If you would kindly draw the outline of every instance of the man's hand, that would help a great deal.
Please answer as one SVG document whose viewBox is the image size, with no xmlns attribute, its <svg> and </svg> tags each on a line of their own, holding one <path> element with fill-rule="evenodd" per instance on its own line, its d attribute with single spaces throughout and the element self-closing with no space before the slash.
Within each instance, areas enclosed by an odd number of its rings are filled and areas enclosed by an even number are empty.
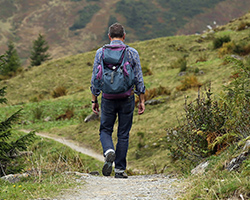
<svg viewBox="0 0 250 200">
<path fill-rule="evenodd" d="M 99 106 L 98 102 L 96 103 L 92 103 L 92 110 L 97 116 L 99 113 Z"/>
<path fill-rule="evenodd" d="M 138 113 L 139 115 L 143 114 L 145 110 L 145 106 L 144 102 L 142 103 L 141 101 L 138 106 Z"/>
<path fill-rule="evenodd" d="M 140 115 L 144 113 L 145 109 L 145 102 L 144 104 L 145 100 L 144 94 L 140 94 L 139 97 L 138 113 Z"/>
<path fill-rule="evenodd" d="M 93 93 L 92 96 L 92 110 L 97 116 L 99 112 L 99 105 L 97 99 L 97 95 L 96 97 Z"/>
</svg>

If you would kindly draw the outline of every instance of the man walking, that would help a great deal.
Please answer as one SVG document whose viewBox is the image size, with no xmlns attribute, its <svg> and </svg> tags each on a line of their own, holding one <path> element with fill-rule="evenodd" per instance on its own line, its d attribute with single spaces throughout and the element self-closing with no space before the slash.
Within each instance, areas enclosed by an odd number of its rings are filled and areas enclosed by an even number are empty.
<svg viewBox="0 0 250 200">
<path fill-rule="evenodd" d="M 103 154 L 105 158 L 105 162 L 103 167 L 102 172 L 104 176 L 110 176 L 112 169 L 112 163 L 115 162 L 115 178 L 128 178 L 127 174 L 125 173 L 126 165 L 126 158 L 128 149 L 129 139 L 129 133 L 131 129 L 133 118 L 133 113 L 135 105 L 134 92 L 139 96 L 138 113 L 139 115 L 144 113 L 145 108 L 144 99 L 145 88 L 144 84 L 138 51 L 131 47 L 127 47 L 125 52 L 127 57 L 128 61 L 132 67 L 134 74 L 134 85 L 131 90 L 127 91 L 124 95 L 108 95 L 102 92 L 101 109 L 100 136 L 100 140 L 103 148 Z M 93 68 L 93 72 L 91 81 L 92 103 L 92 109 L 95 114 L 98 114 L 99 110 L 98 97 L 101 91 L 94 86 L 95 75 L 102 61 L 103 47 L 97 50 L 94 62 Z M 126 46 L 124 43 L 126 33 L 123 26 L 119 23 L 115 23 L 109 27 L 109 31 L 108 36 L 110 40 L 110 45 Z M 112 139 L 112 135 L 114 124 L 116 120 L 118 114 L 118 127 L 117 136 L 118 140 L 115 149 Z"/>
</svg>

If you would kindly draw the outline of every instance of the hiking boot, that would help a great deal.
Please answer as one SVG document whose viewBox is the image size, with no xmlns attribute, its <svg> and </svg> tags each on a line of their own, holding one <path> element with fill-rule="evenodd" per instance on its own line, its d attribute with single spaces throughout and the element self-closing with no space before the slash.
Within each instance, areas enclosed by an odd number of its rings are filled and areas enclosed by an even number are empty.
<svg viewBox="0 0 250 200">
<path fill-rule="evenodd" d="M 128 175 L 124 172 L 120 173 L 115 173 L 115 178 L 128 178 Z"/>
<path fill-rule="evenodd" d="M 110 176 L 110 175 L 112 171 L 112 167 L 113 161 L 114 161 L 116 156 L 114 151 L 110 151 L 106 156 L 105 158 L 105 162 L 102 169 L 102 174 L 105 176 Z"/>
</svg>

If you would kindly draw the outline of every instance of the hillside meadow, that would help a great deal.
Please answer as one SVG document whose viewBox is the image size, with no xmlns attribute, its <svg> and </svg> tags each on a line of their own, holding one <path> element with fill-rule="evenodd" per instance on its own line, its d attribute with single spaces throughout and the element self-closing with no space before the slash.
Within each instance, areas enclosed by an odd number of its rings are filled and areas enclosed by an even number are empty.
<svg viewBox="0 0 250 200">
<path fill-rule="evenodd" d="M 147 103 L 145 113 L 139 117 L 135 108 L 133 126 L 130 135 L 130 145 L 128 155 L 128 162 L 129 174 L 172 173 L 187 176 L 194 165 L 177 165 L 171 160 L 167 146 L 163 139 L 166 135 L 166 129 L 178 125 L 178 121 L 185 115 L 184 110 L 185 97 L 189 103 L 197 97 L 198 86 L 202 85 L 201 91 L 211 83 L 212 98 L 219 99 L 224 86 L 232 80 L 231 75 L 234 70 L 233 65 L 224 60 L 225 56 L 232 56 L 232 52 L 214 48 L 213 42 L 215 38 L 229 36 L 235 44 L 250 43 L 250 31 L 246 27 L 241 30 L 236 31 L 243 23 L 250 23 L 250 13 L 243 17 L 233 21 L 227 25 L 219 27 L 213 31 L 208 31 L 201 35 L 177 36 L 160 38 L 128 44 L 138 50 L 144 74 L 144 81 L 149 94 L 148 99 L 159 100 L 161 103 L 151 105 Z M 1 81 L 1 86 L 7 86 L 7 94 L 8 104 L 0 107 L 0 120 L 7 117 L 18 109 L 22 108 L 22 116 L 16 129 L 31 129 L 65 137 L 79 142 L 94 149 L 98 152 L 102 153 L 99 137 L 99 121 L 84 122 L 85 117 L 91 113 L 91 93 L 89 89 L 95 50 L 86 53 L 65 57 L 47 62 L 40 66 L 31 68 L 9 80 Z M 72 113 L 71 119 L 56 120 L 68 111 Z M 161 90 L 169 90 L 168 94 L 159 92 L 155 95 L 153 91 Z M 113 136 L 116 138 L 116 124 Z M 179 90 L 185 86 L 188 89 Z M 181 70 L 184 62 L 185 69 Z M 54 95 L 61 92 L 61 95 Z M 194 184 L 200 181 L 199 178 Z M 49 117 L 49 121 L 44 119 Z M 184 72 L 181 76 L 180 71 Z"/>
</svg>

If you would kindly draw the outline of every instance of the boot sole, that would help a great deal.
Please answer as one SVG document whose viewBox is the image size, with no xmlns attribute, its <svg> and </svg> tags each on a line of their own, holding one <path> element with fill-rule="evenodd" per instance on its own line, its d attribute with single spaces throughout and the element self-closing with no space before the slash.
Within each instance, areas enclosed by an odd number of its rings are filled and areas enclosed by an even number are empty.
<svg viewBox="0 0 250 200">
<path fill-rule="evenodd" d="M 103 167 L 102 170 L 102 174 L 105 176 L 110 176 L 110 175 L 112 171 L 112 164 L 115 159 L 116 156 L 114 152 L 109 153 L 106 157 L 106 162 L 105 162 Z"/>
</svg>

